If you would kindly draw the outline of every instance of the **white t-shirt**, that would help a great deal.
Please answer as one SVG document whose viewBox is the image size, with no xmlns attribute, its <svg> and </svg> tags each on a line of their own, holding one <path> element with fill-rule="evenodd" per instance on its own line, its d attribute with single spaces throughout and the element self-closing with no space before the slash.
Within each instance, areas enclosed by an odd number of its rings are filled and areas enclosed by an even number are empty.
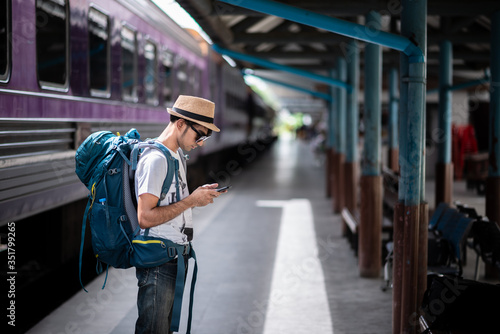
<svg viewBox="0 0 500 334">
<path fill-rule="evenodd" d="M 168 164 L 165 155 L 159 150 L 146 148 L 139 160 L 135 176 L 135 186 L 137 198 L 143 194 L 148 193 L 160 198 L 162 186 L 167 173 Z M 186 229 L 192 230 L 192 210 L 188 209 L 173 219 L 149 229 L 149 236 L 162 238 L 170 240 L 178 244 L 184 244 L 188 243 L 188 236 L 184 233 Z M 179 161 L 179 183 L 180 199 L 183 199 L 189 195 L 186 179 L 186 172 L 177 152 L 174 152 L 169 149 L 170 154 Z M 176 202 L 176 179 L 174 175 L 170 188 L 165 198 L 161 201 L 160 206 L 165 206 Z M 141 230 L 141 234 L 144 234 L 144 230 Z"/>
</svg>

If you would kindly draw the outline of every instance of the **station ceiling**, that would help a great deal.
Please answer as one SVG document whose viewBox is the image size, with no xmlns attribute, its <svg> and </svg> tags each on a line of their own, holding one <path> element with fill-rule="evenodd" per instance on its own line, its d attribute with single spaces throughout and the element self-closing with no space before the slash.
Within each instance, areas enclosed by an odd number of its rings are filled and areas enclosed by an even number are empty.
<svg viewBox="0 0 500 334">
<path fill-rule="evenodd" d="M 329 69 L 335 68 L 336 57 L 341 56 L 346 52 L 341 48 L 349 38 L 309 26 L 212 0 L 176 0 L 180 5 L 193 17 L 214 42 L 224 48 L 265 59 L 273 62 L 329 76 Z M 438 87 L 439 66 L 439 43 L 445 39 L 451 41 L 453 48 L 453 85 L 481 78 L 490 66 L 490 50 L 491 14 L 500 9 L 500 0 L 428 0 L 427 31 L 427 89 L 434 89 Z M 382 30 L 400 35 L 400 15 L 402 8 L 399 0 L 282 0 L 277 2 L 364 25 L 366 13 L 373 10 L 382 14 Z M 278 71 L 263 69 L 253 64 L 238 61 L 239 66 L 254 69 L 259 76 L 289 81 L 319 91 L 328 91 L 328 87 L 320 83 Z M 309 95 L 274 86 L 284 106 L 294 110 L 308 108 L 304 98 L 316 101 L 310 108 L 317 108 L 320 103 Z M 383 47 L 383 74 L 391 67 L 399 68 L 399 52 Z M 361 90 L 363 85 L 363 43 L 361 42 L 360 63 L 361 61 L 360 80 Z M 384 75 L 384 89 L 387 81 Z"/>
</svg>

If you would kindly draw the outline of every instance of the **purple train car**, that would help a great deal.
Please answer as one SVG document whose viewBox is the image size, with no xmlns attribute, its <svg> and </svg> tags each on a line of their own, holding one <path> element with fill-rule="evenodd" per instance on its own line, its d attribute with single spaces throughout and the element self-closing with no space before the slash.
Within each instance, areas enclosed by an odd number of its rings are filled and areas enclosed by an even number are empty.
<svg viewBox="0 0 500 334">
<path fill-rule="evenodd" d="M 246 86 L 238 69 L 230 67 L 201 40 L 178 26 L 153 3 L 143 0 L 3 0 L 0 16 L 0 226 L 83 198 L 88 194 L 74 173 L 74 152 L 85 137 L 93 131 L 106 130 L 124 133 L 132 127 L 137 128 L 143 138 L 153 137 L 159 134 L 169 120 L 166 110 L 179 94 L 201 96 L 216 102 L 216 124 L 222 129 L 204 147 L 194 151 L 189 162 L 194 167 L 198 161 L 220 159 L 228 150 L 272 135 L 270 128 L 274 115 Z"/>
</svg>

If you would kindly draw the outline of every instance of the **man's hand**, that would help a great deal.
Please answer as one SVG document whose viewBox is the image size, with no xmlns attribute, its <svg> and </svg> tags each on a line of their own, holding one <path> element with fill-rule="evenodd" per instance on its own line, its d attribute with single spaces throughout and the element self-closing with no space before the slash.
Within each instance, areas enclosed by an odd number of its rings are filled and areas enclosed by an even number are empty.
<svg viewBox="0 0 500 334">
<path fill-rule="evenodd" d="M 166 206 L 156 206 L 159 198 L 151 194 L 146 193 L 139 196 L 138 205 L 138 216 L 139 224 L 143 229 L 153 227 L 161 224 L 174 218 L 189 208 L 206 206 L 214 201 L 212 200 L 222 194 L 215 190 L 219 184 L 215 183 L 213 184 L 205 185 L 197 188 L 194 192 L 184 199 Z"/>
<path fill-rule="evenodd" d="M 194 207 L 200 207 L 205 206 L 213 202 L 214 198 L 218 197 L 222 193 L 220 193 L 215 190 L 219 184 L 215 183 L 201 186 L 196 189 L 190 196 Z"/>
</svg>

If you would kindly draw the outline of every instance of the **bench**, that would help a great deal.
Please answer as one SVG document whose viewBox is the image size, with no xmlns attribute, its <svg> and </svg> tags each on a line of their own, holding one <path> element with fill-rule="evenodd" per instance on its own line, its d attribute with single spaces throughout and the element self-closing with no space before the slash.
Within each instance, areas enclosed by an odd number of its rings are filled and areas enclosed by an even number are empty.
<svg viewBox="0 0 500 334">
<path fill-rule="evenodd" d="M 476 258 L 474 278 L 476 280 L 478 279 L 479 271 L 479 259 L 481 258 L 483 262 L 492 266 L 500 273 L 500 228 L 496 222 L 489 221 L 487 218 L 479 216 L 474 210 L 465 206 L 462 206 L 462 210 L 468 212 L 470 217 L 474 218 L 475 220 L 471 230 L 470 240 L 467 244 L 476 254 Z"/>
<path fill-rule="evenodd" d="M 498 333 L 498 315 L 500 312 L 500 304 L 497 302 L 500 298 L 500 285 L 485 283 L 454 276 L 438 275 L 430 275 L 428 278 L 428 287 L 421 304 L 419 321 L 421 333 L 431 334 L 454 333 L 468 334 L 487 333 Z"/>
<path fill-rule="evenodd" d="M 498 225 L 478 215 L 475 209 L 460 203 L 455 203 L 456 209 L 442 202 L 436 210 L 429 224 L 429 245 L 436 242 L 434 238 L 445 238 L 449 241 L 449 245 L 457 268 L 453 271 L 451 266 L 442 266 L 443 270 L 437 270 L 438 276 L 432 273 L 428 275 L 428 287 L 422 302 L 419 320 L 421 333 L 435 334 L 442 333 L 458 332 L 466 334 L 481 333 L 489 333 L 498 325 L 497 316 L 500 311 L 500 303 L 485 303 L 484 300 L 498 300 L 500 296 L 500 285 L 477 282 L 478 264 L 480 256 L 485 263 L 489 263 L 500 270 L 500 229 Z M 476 251 L 476 268 L 474 280 L 470 280 L 461 278 L 462 270 L 461 266 L 464 261 L 466 245 Z M 429 250 L 429 261 L 433 260 Z M 453 295 L 449 295 L 450 291 L 453 291 Z M 434 269 L 430 266 L 430 270 Z"/>
<path fill-rule="evenodd" d="M 346 232 L 346 237 L 348 240 L 352 249 L 353 249 L 356 256 L 357 256 L 358 252 L 358 232 L 359 220 L 355 217 L 352 214 L 347 208 L 343 208 L 341 212 L 341 215 L 344 222 L 348 228 Z"/>
<path fill-rule="evenodd" d="M 443 274 L 462 275 L 462 268 L 465 261 L 465 250 L 467 243 L 467 239 L 474 223 L 475 219 L 461 212 L 456 208 L 451 207 L 444 203 L 440 203 L 436 209 L 429 223 L 428 252 L 428 271 Z"/>
</svg>

